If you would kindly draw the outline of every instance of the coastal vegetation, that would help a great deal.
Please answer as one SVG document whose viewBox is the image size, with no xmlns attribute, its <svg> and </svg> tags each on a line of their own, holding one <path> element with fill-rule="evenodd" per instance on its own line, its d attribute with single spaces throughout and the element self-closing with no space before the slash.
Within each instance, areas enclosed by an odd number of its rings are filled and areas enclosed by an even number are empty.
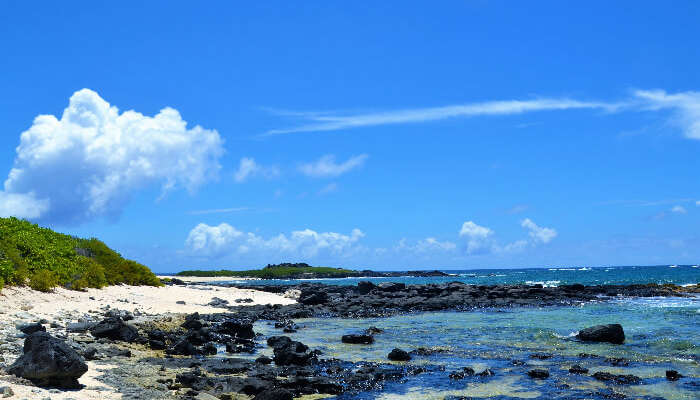
<svg viewBox="0 0 700 400">
<path fill-rule="evenodd" d="M 339 278 L 361 276 L 361 272 L 342 268 L 322 267 L 314 267 L 304 263 L 282 263 L 280 264 L 269 264 L 262 269 L 237 271 L 229 270 L 214 270 L 210 271 L 194 270 L 188 270 L 179 272 L 176 276 L 205 277 L 222 277 L 245 278 L 276 279 L 318 278 Z"/>
<path fill-rule="evenodd" d="M 95 238 L 85 239 L 59 233 L 18 218 L 0 218 L 0 287 L 10 285 L 27 285 L 36 290 L 49 291 L 58 286 L 80 291 L 86 288 L 99 288 L 109 285 L 121 284 L 158 286 L 162 283 L 147 267 L 134 261 L 125 259 L 118 253 L 111 249 L 101 241 Z"/>
</svg>

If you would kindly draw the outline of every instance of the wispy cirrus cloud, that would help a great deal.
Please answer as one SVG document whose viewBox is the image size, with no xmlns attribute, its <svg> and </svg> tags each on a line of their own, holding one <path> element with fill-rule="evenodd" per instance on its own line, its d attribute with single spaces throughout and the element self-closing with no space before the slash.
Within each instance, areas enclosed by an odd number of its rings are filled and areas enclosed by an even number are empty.
<svg viewBox="0 0 700 400">
<path fill-rule="evenodd" d="M 361 113 L 274 111 L 277 115 L 301 120 L 300 125 L 284 128 L 267 130 L 266 135 L 288 134 L 292 133 L 332 131 L 384 125 L 421 123 L 456 118 L 514 115 L 536 112 L 548 112 L 568 110 L 595 110 L 613 113 L 628 111 L 657 112 L 666 110 L 672 113 L 669 122 L 679 128 L 687 138 L 700 140 L 700 92 L 690 91 L 674 93 L 668 93 L 663 90 L 635 90 L 628 97 L 621 101 L 588 101 L 564 97 L 560 98 L 537 98 L 526 100 L 503 100 L 479 102 L 435 107 L 404 109 L 386 111 Z"/>
<path fill-rule="evenodd" d="M 304 132 L 327 131 L 392 124 L 401 124 L 427 122 L 459 117 L 520 114 L 530 112 L 575 109 L 596 109 L 608 111 L 616 111 L 622 104 L 582 101 L 564 98 L 560 99 L 539 98 L 531 100 L 517 100 L 493 101 L 438 107 L 409 109 L 390 111 L 349 115 L 336 115 L 313 112 L 308 113 L 298 112 L 288 112 L 283 115 L 301 118 L 307 123 L 294 127 L 268 130 L 268 135 Z"/>
<path fill-rule="evenodd" d="M 252 209 L 248 207 L 233 207 L 231 208 L 209 209 L 189 211 L 188 214 L 193 215 L 218 214 L 248 211 Z"/>
</svg>

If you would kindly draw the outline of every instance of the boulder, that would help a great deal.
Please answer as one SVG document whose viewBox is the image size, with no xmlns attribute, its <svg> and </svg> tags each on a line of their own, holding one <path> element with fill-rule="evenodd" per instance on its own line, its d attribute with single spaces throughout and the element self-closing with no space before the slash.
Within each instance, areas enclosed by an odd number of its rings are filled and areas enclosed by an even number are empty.
<svg viewBox="0 0 700 400">
<path fill-rule="evenodd" d="M 580 330 L 576 337 L 582 341 L 601 342 L 607 342 L 615 344 L 621 344 L 624 342 L 625 338 L 624 330 L 620 324 L 610 324 L 606 325 L 599 325 Z"/>
<path fill-rule="evenodd" d="M 90 329 L 90 333 L 97 338 L 105 338 L 118 341 L 133 342 L 139 337 L 138 330 L 133 326 L 127 324 L 119 317 L 111 317 L 105 319 L 94 326 Z"/>
<path fill-rule="evenodd" d="M 252 339 L 255 337 L 255 333 L 253 329 L 253 324 L 251 321 L 243 319 L 230 319 L 225 321 L 218 325 L 217 330 L 220 333 L 226 334 L 232 336 L 236 338 L 248 339 Z"/>
<path fill-rule="evenodd" d="M 395 348 L 388 354 L 388 359 L 392 361 L 407 361 L 411 360 L 411 357 L 409 353 L 401 349 Z"/>
<path fill-rule="evenodd" d="M 373 336 L 369 335 L 357 334 L 350 334 L 346 335 L 343 335 L 341 339 L 343 343 L 354 344 L 373 344 L 374 340 Z"/>
<path fill-rule="evenodd" d="M 310 364 L 311 359 L 313 358 L 313 354 L 309 352 L 309 348 L 301 342 L 295 341 L 290 341 L 274 347 L 273 352 L 274 356 L 273 359 L 276 365 L 280 366 L 293 365 L 301 366 Z"/>
<path fill-rule="evenodd" d="M 81 388 L 78 380 L 88 369 L 84 359 L 73 349 L 62 341 L 45 332 L 36 332 L 26 338 L 24 344 L 24 354 L 17 359 L 7 370 L 11 374 L 28 379 L 39 386 L 54 386 L 64 388 Z"/>
</svg>

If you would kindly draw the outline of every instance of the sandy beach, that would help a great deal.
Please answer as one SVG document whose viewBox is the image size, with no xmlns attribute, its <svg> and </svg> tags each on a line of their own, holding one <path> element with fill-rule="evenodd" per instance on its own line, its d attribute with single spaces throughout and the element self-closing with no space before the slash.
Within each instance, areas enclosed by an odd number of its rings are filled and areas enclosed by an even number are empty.
<svg viewBox="0 0 700 400">
<path fill-rule="evenodd" d="M 21 345 L 23 335 L 16 329 L 17 325 L 41 320 L 56 321 L 60 323 L 75 322 L 83 316 L 95 315 L 106 308 L 124 310 L 137 314 L 160 315 L 170 313 L 176 314 L 203 313 L 218 313 L 227 311 L 226 309 L 207 305 L 215 297 L 236 305 L 236 300 L 249 299 L 253 301 L 242 304 L 294 304 L 294 300 L 277 295 L 258 291 L 200 285 L 156 287 L 120 285 L 80 292 L 57 288 L 51 293 L 42 293 L 26 287 L 14 287 L 4 288 L 0 294 L 0 326 L 4 337 L 17 339 L 16 343 L 0 342 L 0 349 L 3 355 L 0 359 L 8 365 L 13 361 L 6 346 Z M 0 374 L 0 387 L 9 387 L 16 399 L 120 399 L 123 395 L 95 378 L 109 371 L 109 366 L 88 361 L 89 371 L 78 381 L 86 387 L 79 391 L 61 391 L 45 389 L 25 384 L 13 376 Z"/>
</svg>

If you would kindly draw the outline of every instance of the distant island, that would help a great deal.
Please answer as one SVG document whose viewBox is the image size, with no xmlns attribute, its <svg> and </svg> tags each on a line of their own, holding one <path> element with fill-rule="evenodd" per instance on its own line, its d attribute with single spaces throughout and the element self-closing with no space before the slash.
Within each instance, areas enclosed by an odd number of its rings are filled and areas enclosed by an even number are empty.
<svg viewBox="0 0 700 400">
<path fill-rule="evenodd" d="M 187 270 L 177 273 L 176 276 L 187 277 L 221 277 L 244 278 L 273 279 L 321 279 L 338 278 L 361 277 L 387 277 L 410 276 L 449 276 L 445 273 L 440 271 L 425 271 L 383 272 L 368 270 L 353 270 L 341 268 L 325 267 L 317 267 L 304 263 L 282 263 L 280 264 L 269 264 L 262 269 L 237 271 L 231 270 L 211 270 L 207 271 L 199 270 Z"/>
</svg>

